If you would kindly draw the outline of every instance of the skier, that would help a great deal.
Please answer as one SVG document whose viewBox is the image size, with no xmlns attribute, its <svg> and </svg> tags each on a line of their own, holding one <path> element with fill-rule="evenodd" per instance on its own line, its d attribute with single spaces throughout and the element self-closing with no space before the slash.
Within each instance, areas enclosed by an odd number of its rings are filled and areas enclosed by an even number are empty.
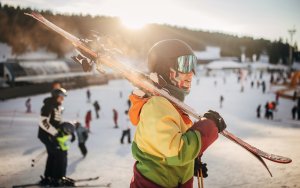
<svg viewBox="0 0 300 188">
<path fill-rule="evenodd" d="M 272 121 L 273 119 L 274 115 L 273 117 L 273 111 L 276 110 L 276 106 L 275 102 L 269 102 L 268 106 L 269 112 L 269 117 Z"/>
<path fill-rule="evenodd" d="M 28 98 L 25 103 L 26 109 L 26 113 L 31 113 L 31 98 Z"/>
<path fill-rule="evenodd" d="M 257 118 L 260 118 L 261 110 L 261 105 L 259 104 L 256 110 L 257 116 Z"/>
<path fill-rule="evenodd" d="M 61 182 L 61 177 L 56 171 L 63 171 L 61 167 L 58 162 L 61 156 L 60 147 L 59 143 L 57 139 L 59 135 L 59 131 L 60 125 L 62 121 L 62 105 L 65 96 L 67 96 L 65 89 L 61 88 L 58 89 L 54 89 L 51 93 L 51 97 L 44 99 L 44 104 L 41 109 L 41 116 L 40 120 L 38 133 L 38 137 L 45 146 L 48 155 L 46 163 L 45 171 L 44 172 L 44 176 L 40 182 L 41 185 L 48 185 L 57 184 Z"/>
<path fill-rule="evenodd" d="M 137 161 L 134 166 L 134 174 L 130 186 L 131 188 L 150 187 L 154 188 L 159 187 L 181 187 L 190 188 L 193 186 L 194 164 L 194 160 L 201 156 L 206 149 L 218 138 L 218 133 L 225 129 L 226 125 L 222 117 L 215 111 L 208 111 L 200 121 L 193 123 L 190 119 L 188 115 L 164 97 L 158 96 L 149 96 L 140 90 L 135 90 L 130 97 L 132 104 L 129 113 L 132 124 L 137 126 L 132 147 L 132 154 Z M 192 77 L 195 72 L 196 64 L 197 60 L 192 50 L 187 44 L 180 40 L 171 39 L 161 41 L 155 44 L 150 50 L 148 54 L 148 67 L 152 74 L 163 78 L 167 83 L 164 87 L 172 95 L 181 101 L 184 101 L 185 96 L 190 92 Z M 205 165 L 196 165 L 196 175 Z"/>
<path fill-rule="evenodd" d="M 114 128 L 118 128 L 118 113 L 115 108 L 114 110 L 113 108 L 113 120 L 115 125 Z"/>
<path fill-rule="evenodd" d="M 128 143 L 131 143 L 130 124 L 129 126 L 130 122 L 128 115 L 128 110 L 126 110 L 125 113 L 125 118 L 124 116 L 122 124 L 121 126 L 123 127 L 122 134 L 120 141 L 121 144 L 125 143 L 123 141 L 125 136 L 126 137 L 127 135 L 127 139 Z"/>
<path fill-rule="evenodd" d="M 276 104 L 277 106 L 279 103 L 279 92 L 276 92 L 275 98 Z"/>
<path fill-rule="evenodd" d="M 91 101 L 91 93 L 89 89 L 88 88 L 86 92 L 87 98 L 87 102 L 90 103 Z"/>
<path fill-rule="evenodd" d="M 131 102 L 129 98 L 127 101 L 128 109 L 131 107 Z"/>
<path fill-rule="evenodd" d="M 269 105 L 269 101 L 265 104 L 264 108 L 265 106 L 265 118 L 268 119 L 269 119 L 269 107 L 268 103 Z"/>
<path fill-rule="evenodd" d="M 265 81 L 262 81 L 261 85 L 262 83 L 262 92 L 265 93 L 266 89 L 266 85 Z"/>
<path fill-rule="evenodd" d="M 223 95 L 221 95 L 220 98 L 220 108 L 222 108 L 222 106 L 224 99 Z"/>
<path fill-rule="evenodd" d="M 292 119 L 295 120 L 296 119 L 297 107 L 298 106 L 294 105 L 291 112 L 292 112 Z"/>
<path fill-rule="evenodd" d="M 100 106 L 97 100 L 93 103 L 93 105 L 95 110 L 96 116 L 97 120 L 100 116 L 99 117 Z"/>
<path fill-rule="evenodd" d="M 88 131 L 89 133 L 90 131 L 90 123 L 92 119 L 92 114 L 90 109 L 86 114 L 85 119 L 85 127 Z"/>
<path fill-rule="evenodd" d="M 75 186 L 73 181 L 69 178 L 64 178 L 66 177 L 67 163 L 68 165 L 67 158 L 67 157 L 69 146 L 67 143 L 70 139 L 71 136 L 71 142 L 75 142 L 75 134 L 74 136 L 75 126 L 70 122 L 64 122 L 59 125 L 58 131 L 58 135 L 57 133 L 56 138 L 59 146 L 57 152 L 54 165 L 56 171 L 55 172 L 55 176 L 51 186 L 57 187 L 60 186 Z"/>
<path fill-rule="evenodd" d="M 88 130 L 86 128 L 82 127 L 81 123 L 77 122 L 75 124 L 76 131 L 78 142 L 78 147 L 79 147 L 81 152 L 84 158 L 87 154 L 87 149 L 85 145 L 86 140 L 88 139 Z"/>
</svg>

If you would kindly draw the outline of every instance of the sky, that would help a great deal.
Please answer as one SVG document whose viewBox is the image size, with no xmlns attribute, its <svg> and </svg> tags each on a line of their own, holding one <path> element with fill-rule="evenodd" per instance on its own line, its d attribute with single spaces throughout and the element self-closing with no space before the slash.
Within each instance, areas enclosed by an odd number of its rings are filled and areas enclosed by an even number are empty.
<svg viewBox="0 0 300 188">
<path fill-rule="evenodd" d="M 42 0 L 0 0 L 1 4 L 8 4 L 23 7 L 29 7 L 37 9 L 50 10 L 57 13 L 77 13 L 95 15 L 116 16 L 121 18 L 127 27 L 140 27 L 148 23 L 164 23 L 194 29 L 198 29 L 206 31 L 214 31 L 241 36 L 249 36 L 255 38 L 264 38 L 273 41 L 280 38 L 284 41 L 291 42 L 291 37 L 288 30 L 296 29 L 296 33 L 293 36 L 293 44 L 296 42 L 299 47 L 300 43 L 300 0 L 206 0 L 128 0 Z"/>
</svg>

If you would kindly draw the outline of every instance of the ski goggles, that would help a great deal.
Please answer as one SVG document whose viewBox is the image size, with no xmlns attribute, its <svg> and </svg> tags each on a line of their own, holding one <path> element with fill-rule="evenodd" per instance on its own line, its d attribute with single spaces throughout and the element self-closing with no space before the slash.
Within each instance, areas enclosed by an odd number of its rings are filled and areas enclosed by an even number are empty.
<svg viewBox="0 0 300 188">
<path fill-rule="evenodd" d="M 185 56 L 181 56 L 177 57 L 177 71 L 181 72 L 182 73 L 188 73 L 192 71 L 193 71 L 195 75 L 196 72 L 195 72 L 197 61 L 197 57 L 194 55 L 183 55 Z"/>
</svg>

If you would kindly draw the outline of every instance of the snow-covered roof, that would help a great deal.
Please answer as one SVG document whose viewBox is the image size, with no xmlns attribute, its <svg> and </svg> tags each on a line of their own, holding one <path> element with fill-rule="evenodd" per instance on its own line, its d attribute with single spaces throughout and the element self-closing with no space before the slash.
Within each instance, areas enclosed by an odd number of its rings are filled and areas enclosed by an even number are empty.
<svg viewBox="0 0 300 188">
<path fill-rule="evenodd" d="M 287 66 L 283 65 L 279 64 L 281 65 L 275 65 L 267 63 L 258 62 L 254 62 L 252 63 L 248 63 L 249 66 L 253 69 L 278 69 L 287 70 L 288 68 Z"/>
<path fill-rule="evenodd" d="M 211 69 L 231 69 L 246 68 L 247 66 L 247 65 L 232 61 L 228 60 L 216 60 L 218 61 L 213 61 L 206 65 L 206 68 Z"/>
</svg>

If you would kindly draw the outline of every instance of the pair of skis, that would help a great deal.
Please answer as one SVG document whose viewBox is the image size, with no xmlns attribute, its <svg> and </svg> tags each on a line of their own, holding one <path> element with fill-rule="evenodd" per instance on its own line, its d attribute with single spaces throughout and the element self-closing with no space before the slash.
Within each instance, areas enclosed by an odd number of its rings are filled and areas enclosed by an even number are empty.
<svg viewBox="0 0 300 188">
<path fill-rule="evenodd" d="M 172 96 L 165 90 L 161 87 L 157 87 L 157 84 L 153 84 L 153 81 L 149 77 L 149 76 L 142 73 L 129 66 L 122 63 L 116 59 L 109 49 L 108 49 L 102 44 L 97 52 L 88 47 L 82 40 L 67 32 L 61 28 L 57 26 L 42 16 L 41 14 L 33 12 L 34 13 L 24 13 L 27 15 L 32 17 L 42 23 L 49 28 L 62 36 L 74 45 L 75 48 L 86 58 L 85 61 L 81 61 L 77 58 L 76 62 L 81 63 L 85 71 L 87 70 L 86 66 L 92 66 L 92 64 L 95 64 L 98 70 L 101 72 L 101 65 L 105 65 L 109 67 L 120 74 L 134 85 L 139 88 L 151 95 L 159 95 L 164 97 L 180 108 L 188 114 L 193 117 L 199 120 L 202 117 L 194 109 Z M 225 130 L 220 133 L 225 137 L 242 147 L 256 157 L 263 165 L 268 171 L 271 176 L 272 175 L 268 167 L 264 161 L 263 158 L 277 163 L 281 163 L 285 164 L 293 161 L 289 158 L 277 155 L 267 153 L 247 143 L 233 134 L 226 130 Z"/>
<path fill-rule="evenodd" d="M 74 183 L 74 186 L 60 186 L 63 187 L 76 187 L 80 188 L 89 187 L 110 187 L 111 185 L 111 183 L 93 184 L 84 183 L 84 184 L 81 182 L 86 182 L 95 181 L 99 179 L 99 176 L 97 176 L 95 177 L 79 179 L 72 179 L 67 177 L 63 177 L 69 181 Z M 45 186 L 41 185 L 38 183 L 30 183 L 32 184 L 28 184 L 16 185 L 12 186 L 12 188 L 19 188 L 36 187 L 40 187 L 40 188 L 44 187 L 48 187 L 50 186 Z M 82 184 L 77 184 L 80 183 Z"/>
</svg>

